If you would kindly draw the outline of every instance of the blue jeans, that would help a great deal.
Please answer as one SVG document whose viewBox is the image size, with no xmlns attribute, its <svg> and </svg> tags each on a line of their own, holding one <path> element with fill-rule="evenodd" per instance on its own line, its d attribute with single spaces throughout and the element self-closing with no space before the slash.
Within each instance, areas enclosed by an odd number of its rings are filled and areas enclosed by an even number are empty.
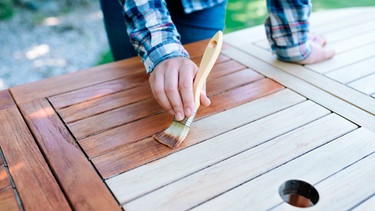
<svg viewBox="0 0 375 211">
<path fill-rule="evenodd" d="M 226 2 L 211 8 L 187 14 L 183 13 L 183 8 L 180 0 L 167 0 L 167 6 L 170 12 L 173 21 L 177 28 L 177 29 L 181 36 L 181 42 L 184 44 L 205 39 L 210 38 L 219 30 L 223 30 L 225 25 L 225 12 Z M 117 0 L 100 0 L 100 3 L 104 18 L 104 23 L 110 47 L 113 57 L 115 61 L 136 56 L 137 54 L 132 45 L 126 31 L 126 27 L 122 13 L 122 7 Z"/>
</svg>

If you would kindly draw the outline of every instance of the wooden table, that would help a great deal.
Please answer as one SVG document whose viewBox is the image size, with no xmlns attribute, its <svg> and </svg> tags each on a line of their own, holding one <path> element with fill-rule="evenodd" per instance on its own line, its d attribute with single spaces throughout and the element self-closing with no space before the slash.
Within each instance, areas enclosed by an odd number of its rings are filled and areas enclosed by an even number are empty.
<svg viewBox="0 0 375 211">
<path fill-rule="evenodd" d="M 168 127 L 173 119 L 153 99 L 148 84 L 148 77 L 138 57 L 11 88 L 0 92 L 0 210 L 156 210 L 263 210 L 267 209 L 284 210 L 300 209 L 283 201 L 279 193 L 284 182 L 291 180 L 303 181 L 315 187 L 319 196 L 318 201 L 311 209 L 343 210 L 348 209 L 368 210 L 375 207 L 375 36 L 375 8 L 360 8 L 314 13 L 311 20 L 313 31 L 325 34 L 331 47 L 335 49 L 337 54 L 333 59 L 319 64 L 302 66 L 278 61 L 270 52 L 264 33 L 263 25 L 225 35 L 225 46 L 207 82 L 208 94 L 212 101 L 211 107 L 201 107 L 186 140 L 179 148 L 172 150 L 153 140 L 152 135 Z M 198 64 L 207 43 L 207 40 L 185 46 Z"/>
</svg>

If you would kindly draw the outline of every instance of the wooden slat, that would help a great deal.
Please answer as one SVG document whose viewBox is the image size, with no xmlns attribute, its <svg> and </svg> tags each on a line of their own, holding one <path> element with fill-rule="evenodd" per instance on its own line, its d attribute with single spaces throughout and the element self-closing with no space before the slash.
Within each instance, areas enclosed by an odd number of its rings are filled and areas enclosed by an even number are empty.
<svg viewBox="0 0 375 211">
<path fill-rule="evenodd" d="M 100 178 L 91 164 L 87 159 L 69 132 L 46 100 L 37 100 L 21 105 L 21 110 L 46 158 L 48 161 L 72 206 L 76 210 L 120 210 L 119 206 Z M 25 156 L 29 156 L 30 153 L 25 152 Z"/>
<path fill-rule="evenodd" d="M 223 160 L 247 149 L 283 134 L 303 125 L 329 114 L 329 111 L 309 101 L 304 102 L 261 119 L 249 124 L 248 123 L 253 121 L 261 117 L 256 113 L 262 110 L 264 114 L 269 114 L 275 112 L 264 103 L 273 104 L 278 100 L 279 95 L 274 95 L 256 106 L 263 106 L 256 108 L 253 103 L 249 103 L 240 107 L 228 110 L 225 114 L 221 113 L 201 120 L 196 122 L 196 126 L 191 132 L 189 139 L 210 139 L 203 143 L 170 155 L 167 157 L 124 173 L 116 177 L 106 180 L 108 185 L 120 203 L 123 204 L 131 200 L 141 196 L 168 184 Z M 233 134 L 254 134 L 258 133 L 259 128 L 264 128 L 261 134 L 253 136 L 251 141 L 247 141 L 246 136 L 240 138 L 236 137 L 236 142 L 228 142 Z M 194 158 L 189 163 L 185 158 Z M 248 124 L 238 129 L 233 129 L 246 124 Z M 218 120 L 225 119 L 224 123 Z M 206 153 L 209 148 L 211 153 Z M 289 118 L 294 115 L 297 118 Z M 175 169 L 177 164 L 178 170 Z M 216 136 L 220 134 L 224 135 Z"/>
<path fill-rule="evenodd" d="M 110 153 L 94 158 L 92 160 L 103 178 L 107 178 L 145 163 L 172 152 L 173 151 L 157 142 L 152 138 L 148 138 L 115 150 Z M 196 120 L 203 116 L 211 115 L 223 111 L 250 101 L 270 94 L 283 89 L 283 87 L 273 81 L 268 79 L 264 79 L 215 96 L 211 97 L 212 104 L 208 107 L 201 107 L 198 111 Z M 180 147 L 185 147 L 197 143 L 197 140 L 190 140 L 183 143 Z"/>
<path fill-rule="evenodd" d="M 26 210 L 71 210 L 70 206 L 65 197 L 42 155 L 37 145 L 34 140 L 16 106 L 12 106 L 8 108 L 0 110 L 0 145 L 8 165 L 9 170 L 21 199 L 23 206 Z"/>
<path fill-rule="evenodd" d="M 362 126 L 364 126 L 373 131 L 375 131 L 375 120 L 371 114 L 375 114 L 375 101 L 371 98 L 343 85 L 338 84 L 327 78 L 323 77 L 319 74 L 305 69 L 301 66 L 293 64 L 285 63 L 276 60 L 267 52 L 263 54 L 264 50 L 254 52 L 259 58 L 253 56 L 236 49 L 229 49 L 223 52 L 226 55 L 254 69 L 267 77 L 273 78 L 280 83 L 290 88 L 339 114 Z M 254 53 L 253 49 L 250 51 Z M 266 61 L 261 60 L 266 59 Z"/>
<path fill-rule="evenodd" d="M 228 60 L 228 61 L 215 65 L 209 75 L 208 80 L 212 79 L 225 75 L 241 70 L 246 68 L 245 66 L 233 60 Z"/>
<path fill-rule="evenodd" d="M 375 56 L 375 51 L 372 50 L 375 48 L 375 43 L 373 42 L 374 43 L 369 43 L 369 44 L 362 47 L 359 47 L 350 51 L 347 51 L 340 54 L 335 55 L 332 59 L 319 63 L 309 65 L 305 65 L 307 68 L 315 71 L 321 73 L 326 73 L 333 70 L 346 66 L 371 57 Z"/>
<path fill-rule="evenodd" d="M 116 109 L 84 119 L 68 124 L 69 128 L 77 139 L 81 139 L 107 130 L 145 117 L 159 113 L 164 110 L 153 98 L 149 98 L 127 106 Z"/>
<path fill-rule="evenodd" d="M 374 70 L 374 74 L 368 76 L 360 79 L 348 84 L 351 87 L 364 93 L 368 95 L 375 93 L 375 72 Z"/>
<path fill-rule="evenodd" d="M 374 153 L 369 156 L 363 159 L 343 170 L 323 181 L 315 185 L 316 189 L 320 191 L 319 192 L 320 197 L 319 202 L 313 208 L 316 210 L 320 210 L 324 209 L 328 207 L 335 210 L 341 210 L 347 208 L 354 207 L 364 199 L 374 194 L 375 187 L 375 183 L 373 182 L 375 178 L 375 171 L 372 170 L 375 169 L 375 155 Z M 341 191 L 337 194 L 332 193 L 333 188 Z M 341 203 L 332 203 L 333 201 L 339 202 Z M 371 140 L 374 141 L 375 139 Z"/>
<path fill-rule="evenodd" d="M 7 108 L 15 104 L 8 90 L 1 90 L 0 93 L 0 110 L 3 109 Z"/>
<path fill-rule="evenodd" d="M 169 126 L 170 122 L 172 121 L 172 117 L 167 117 L 170 115 L 164 114 L 159 114 L 161 115 L 154 116 L 144 119 L 140 119 L 139 121 L 122 126 L 120 126 L 120 129 L 116 128 L 87 138 L 80 143 L 85 150 L 89 157 L 96 156 L 116 146 L 120 143 L 127 144 L 145 138 L 163 130 L 164 129 Z M 255 81 L 264 78 L 263 76 L 249 69 L 245 69 L 232 74 L 226 75 L 215 80 L 209 80 L 207 83 L 207 95 L 210 97 L 238 87 Z M 92 110 L 90 101 L 88 104 L 89 108 L 82 107 L 82 112 L 75 112 L 78 113 L 85 113 L 86 110 Z M 112 100 L 105 100 L 109 102 L 108 105 L 112 106 L 117 103 Z M 109 142 L 104 142 L 107 144 L 103 145 L 103 140 L 112 140 Z M 106 103 L 100 103 L 100 105 L 104 105 Z M 231 80 L 231 84 L 227 82 Z M 62 118 L 66 121 L 68 119 Z M 92 148 L 96 146 L 99 148 Z M 98 112 L 98 109 L 94 110 Z"/>
<path fill-rule="evenodd" d="M 10 90 L 16 102 L 20 104 L 37 99 L 51 96 L 67 92 L 81 88 L 116 79 L 126 76 L 138 73 L 145 72 L 144 66 L 143 65 L 138 57 L 128 59 L 94 67 L 85 70 L 81 70 L 76 72 L 63 75 L 14 87 L 10 88 Z"/>
<path fill-rule="evenodd" d="M 9 178 L 5 168 L 5 165 L 3 164 L 1 165 L 0 166 L 0 192 L 1 192 L 6 189 L 11 188 L 11 185 L 10 178 Z"/>
<path fill-rule="evenodd" d="M 375 137 L 374 133 L 364 128 L 360 128 L 350 133 L 297 158 L 265 174 L 231 190 L 213 199 L 193 210 L 226 210 L 230 209 L 237 210 L 267 210 L 279 204 L 284 203 L 279 195 L 278 190 L 281 184 L 288 180 L 297 179 L 305 181 L 313 185 L 351 165 L 369 154 L 374 152 L 375 148 Z M 337 200 L 331 200 L 335 195 L 341 195 L 341 190 L 336 187 L 330 190 L 332 194 L 325 199 L 330 200 L 332 205 L 339 204 L 347 199 Z M 331 209 L 329 204 L 327 207 L 323 207 L 324 210 Z M 288 205 L 285 207 L 289 210 L 294 207 Z M 342 209 L 347 209 L 350 207 L 343 207 Z M 358 191 L 350 193 L 353 195 Z M 348 153 L 349 150 L 354 153 Z M 319 187 L 317 192 L 320 193 Z M 313 209 L 313 206 L 308 209 Z"/>
<path fill-rule="evenodd" d="M 370 210 L 374 208 L 375 206 L 375 193 L 374 193 L 371 198 L 365 201 L 353 209 L 355 211 L 366 210 Z"/>
<path fill-rule="evenodd" d="M 12 211 L 21 210 L 20 206 L 19 206 L 14 194 L 14 192 L 12 188 L 2 191 L 0 191 L 0 211 Z"/>
<path fill-rule="evenodd" d="M 111 94 L 138 86 L 144 84 L 148 82 L 148 76 L 144 73 L 135 73 L 135 74 L 120 78 L 120 79 L 113 80 L 83 88 L 55 96 L 49 97 L 50 102 L 51 101 L 55 108 L 61 108 L 86 101 L 91 100 Z M 125 68 L 124 71 L 128 71 Z"/>
<path fill-rule="evenodd" d="M 346 84 L 358 79 L 365 77 L 370 74 L 375 73 L 375 71 L 373 67 L 375 66 L 375 57 L 374 57 L 358 62 L 357 63 L 340 68 L 338 70 L 327 73 L 326 76 L 327 76 L 342 83 Z"/>
<path fill-rule="evenodd" d="M 143 100 L 152 96 L 151 90 L 148 84 L 140 86 L 123 91 L 119 92 L 99 98 L 96 98 L 92 100 L 85 101 L 81 103 L 61 109 L 57 109 L 60 116 L 61 116 L 65 123 L 69 123 L 83 119 L 98 114 L 124 106 Z M 54 103 L 51 104 L 55 105 Z"/>
<path fill-rule="evenodd" d="M 337 115 L 332 114 L 328 116 L 313 122 L 284 135 L 276 138 L 221 162 L 206 168 L 182 179 L 161 188 L 128 203 L 123 206 L 127 210 L 145 210 L 154 209 L 185 210 L 191 208 L 204 202 L 249 180 L 253 179 L 298 156 L 347 133 L 356 128 L 356 126 Z M 220 150 L 220 147 L 227 147 L 234 144 L 233 142 L 243 140 L 246 142 L 253 140 L 254 132 L 246 132 L 249 130 L 244 130 L 240 133 L 230 132 L 227 137 L 226 141 L 233 140 L 227 145 L 213 145 L 205 150 L 213 151 Z M 193 159 L 185 157 L 181 162 L 188 162 Z M 155 174 L 155 178 L 159 177 Z"/>
</svg>

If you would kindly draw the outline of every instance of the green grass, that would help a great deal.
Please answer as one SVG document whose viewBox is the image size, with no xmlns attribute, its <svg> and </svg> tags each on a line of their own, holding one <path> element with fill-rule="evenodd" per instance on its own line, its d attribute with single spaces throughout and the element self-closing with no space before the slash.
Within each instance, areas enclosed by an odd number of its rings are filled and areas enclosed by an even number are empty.
<svg viewBox="0 0 375 211">
<path fill-rule="evenodd" d="M 263 24 L 267 14 L 266 0 L 228 0 L 226 15 L 226 27 L 223 33 L 227 33 L 250 27 L 258 25 Z M 324 10 L 341 8 L 352 7 L 375 6 L 375 0 L 355 0 L 357 1 L 349 0 L 312 0 L 313 7 L 313 11 L 320 11 Z M 113 61 L 112 57 L 110 52 L 104 52 L 102 58 L 98 64 L 102 64 L 107 63 Z"/>
</svg>

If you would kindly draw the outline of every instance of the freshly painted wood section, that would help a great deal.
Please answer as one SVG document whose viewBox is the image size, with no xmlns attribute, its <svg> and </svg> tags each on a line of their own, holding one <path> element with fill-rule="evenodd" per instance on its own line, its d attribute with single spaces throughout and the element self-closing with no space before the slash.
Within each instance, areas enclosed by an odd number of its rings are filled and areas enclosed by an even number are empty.
<svg viewBox="0 0 375 211">
<path fill-rule="evenodd" d="M 119 210 L 117 203 L 113 198 L 111 194 L 102 181 L 91 164 L 87 159 L 73 138 L 51 106 L 46 100 L 35 100 L 21 105 L 21 109 L 24 116 L 30 127 L 37 142 L 41 148 L 47 160 L 54 172 L 65 193 L 69 193 L 67 196 L 71 204 L 73 209 L 78 210 L 86 209 L 111 210 Z"/>
<path fill-rule="evenodd" d="M 0 110 L 0 146 L 7 163 L 9 170 L 14 182 L 25 210 L 71 210 L 70 206 L 64 195 L 64 194 L 49 167 L 37 145 L 34 141 L 33 137 L 16 106 L 13 106 Z"/>
<path fill-rule="evenodd" d="M 9 189 L 1 190 L 0 191 L 0 211 L 12 211 L 21 210 L 21 207 L 19 206 L 15 196 L 14 191 L 12 188 L 7 188 Z"/>
</svg>

